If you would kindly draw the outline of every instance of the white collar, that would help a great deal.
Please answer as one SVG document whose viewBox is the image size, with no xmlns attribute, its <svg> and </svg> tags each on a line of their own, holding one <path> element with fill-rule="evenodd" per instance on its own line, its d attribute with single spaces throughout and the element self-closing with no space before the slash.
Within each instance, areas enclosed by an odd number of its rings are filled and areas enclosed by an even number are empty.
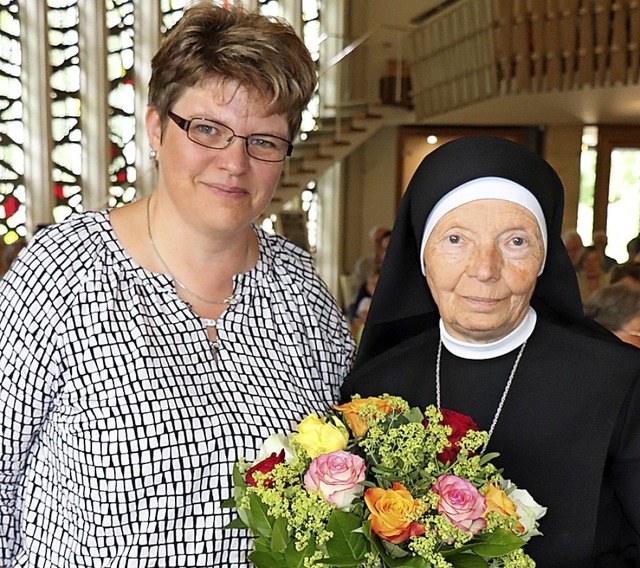
<svg viewBox="0 0 640 568">
<path fill-rule="evenodd" d="M 524 343 L 532 334 L 537 321 L 537 314 L 533 308 L 529 306 L 529 310 L 525 317 L 518 327 L 504 337 L 493 342 L 487 343 L 470 343 L 454 338 L 447 332 L 441 318 L 439 324 L 441 341 L 448 351 L 457 356 L 465 359 L 478 360 L 496 358 L 512 351 Z"/>
</svg>

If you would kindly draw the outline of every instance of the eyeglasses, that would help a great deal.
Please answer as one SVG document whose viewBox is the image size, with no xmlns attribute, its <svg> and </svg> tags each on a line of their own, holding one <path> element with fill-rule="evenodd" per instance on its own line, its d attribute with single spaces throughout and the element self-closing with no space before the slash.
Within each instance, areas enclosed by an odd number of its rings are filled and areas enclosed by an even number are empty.
<svg viewBox="0 0 640 568">
<path fill-rule="evenodd" d="M 204 147 L 220 150 L 228 147 L 232 142 L 234 138 L 240 138 L 244 140 L 247 153 L 250 157 L 267 162 L 283 162 L 286 157 L 291 155 L 293 147 L 290 141 L 273 135 L 265 134 L 251 134 L 247 136 L 237 135 L 230 127 L 218 122 L 203 118 L 195 118 L 188 120 L 169 111 L 168 114 L 178 127 L 185 131 L 189 140 Z"/>
</svg>

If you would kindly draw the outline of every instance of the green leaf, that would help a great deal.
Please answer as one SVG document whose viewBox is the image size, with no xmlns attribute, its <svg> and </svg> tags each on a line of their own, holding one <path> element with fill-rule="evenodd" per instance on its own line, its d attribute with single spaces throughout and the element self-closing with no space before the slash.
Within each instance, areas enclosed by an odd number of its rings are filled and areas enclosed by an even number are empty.
<svg viewBox="0 0 640 568">
<path fill-rule="evenodd" d="M 254 551 L 247 556 L 248 560 L 254 564 L 258 568 L 282 568 L 284 565 L 284 556 L 281 554 L 275 554 L 264 551 Z"/>
<path fill-rule="evenodd" d="M 408 422 L 412 423 L 421 422 L 424 420 L 424 416 L 418 407 L 413 407 L 407 412 L 403 414 L 403 417 L 407 419 Z"/>
<path fill-rule="evenodd" d="M 275 553 L 281 553 L 286 549 L 290 541 L 286 519 L 282 517 L 278 517 L 275 521 L 273 525 L 271 540 L 271 551 Z"/>
<path fill-rule="evenodd" d="M 502 529 L 498 529 L 487 536 L 483 536 L 482 541 L 473 547 L 474 552 L 482 556 L 490 558 L 494 558 L 502 556 L 523 546 L 525 541 L 508 530 Z"/>
<path fill-rule="evenodd" d="M 250 528 L 258 534 L 267 538 L 270 539 L 271 537 L 274 519 L 267 513 L 267 508 L 255 493 L 250 493 L 249 497 L 250 505 L 250 513 L 249 524 Z"/>
<path fill-rule="evenodd" d="M 242 519 L 238 517 L 234 519 L 226 525 L 223 527 L 226 529 L 244 529 L 248 528 L 248 525 L 244 523 Z"/>
<path fill-rule="evenodd" d="M 447 562 L 448 562 L 455 568 L 488 568 L 488 563 L 484 559 L 474 554 L 470 554 L 466 553 L 447 558 Z"/>
<path fill-rule="evenodd" d="M 319 561 L 319 563 L 328 566 L 332 568 L 358 568 L 362 565 L 363 559 L 357 560 L 351 558 L 344 558 L 330 557 Z"/>
<path fill-rule="evenodd" d="M 250 516 L 250 512 L 239 507 L 239 503 L 246 493 L 247 484 L 244 477 L 244 473 L 241 469 L 239 462 L 235 462 L 233 470 L 233 479 L 234 489 L 233 502 L 232 506 L 235 506 L 239 516 L 243 523 L 247 526 L 251 527 Z"/>
<path fill-rule="evenodd" d="M 221 502 L 221 508 L 235 508 L 236 504 L 236 502 L 235 497 L 231 497 Z"/>
<path fill-rule="evenodd" d="M 485 465 L 500 456 L 500 453 L 496 452 L 490 452 L 481 456 L 480 463 L 479 461 L 480 465 Z"/>
<path fill-rule="evenodd" d="M 396 558 L 403 558 L 409 556 L 409 552 L 397 545 L 385 540 L 381 539 L 381 542 L 385 550 L 391 557 Z"/>
<path fill-rule="evenodd" d="M 385 567 L 394 568 L 433 568 L 431 563 L 419 556 L 409 557 L 407 552 L 402 549 L 398 546 L 383 540 L 370 531 L 370 523 L 365 522 L 363 526 L 363 530 L 376 549 Z M 387 547 L 394 552 L 397 556 L 392 556 L 388 551 Z"/>
<path fill-rule="evenodd" d="M 304 568 L 304 560 L 314 554 L 317 549 L 314 541 L 312 539 L 303 550 L 299 551 L 295 549 L 295 546 L 289 546 L 284 552 L 284 556 L 286 568 Z"/>
<path fill-rule="evenodd" d="M 333 537 L 326 543 L 327 555 L 332 558 L 362 560 L 367 551 L 367 539 L 360 530 L 361 524 L 360 518 L 350 513 L 336 509 L 331 515 L 327 524 L 327 530 L 333 532 Z"/>
<path fill-rule="evenodd" d="M 254 551 L 259 552 L 264 552 L 272 554 L 271 549 L 270 541 L 263 537 L 259 537 L 254 539 L 253 543 Z"/>
<path fill-rule="evenodd" d="M 232 475 L 233 483 L 234 487 L 236 491 L 239 489 L 246 489 L 247 485 L 245 478 L 245 473 L 239 462 L 235 462 Z"/>
<path fill-rule="evenodd" d="M 432 568 L 432 564 L 425 559 L 419 556 L 415 556 L 409 559 L 406 559 L 399 565 L 403 568 Z"/>
<path fill-rule="evenodd" d="M 425 559 L 420 556 L 407 557 L 401 558 L 394 558 L 386 556 L 382 556 L 386 567 L 387 566 L 390 568 L 433 568 L 431 563 Z"/>
</svg>

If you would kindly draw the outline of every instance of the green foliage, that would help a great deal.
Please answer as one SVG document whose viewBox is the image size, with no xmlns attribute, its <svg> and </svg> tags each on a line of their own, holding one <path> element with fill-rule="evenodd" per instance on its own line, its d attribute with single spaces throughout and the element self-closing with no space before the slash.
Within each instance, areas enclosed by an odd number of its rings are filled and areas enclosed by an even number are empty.
<svg viewBox="0 0 640 568">
<path fill-rule="evenodd" d="M 475 485 L 476 495 L 503 478 L 492 462 L 497 454 L 480 455 L 479 450 L 485 443 L 486 433 L 469 431 L 457 444 L 461 451 L 452 464 L 442 464 L 436 457 L 450 442 L 451 427 L 441 423 L 442 416 L 433 406 L 422 412 L 394 397 L 393 410 L 385 414 L 377 407 L 365 407 L 362 414 L 367 417 L 368 431 L 363 436 L 350 439 L 346 450 L 364 458 L 367 468 L 367 480 L 361 485 L 377 489 L 372 494 L 401 486 L 415 502 L 414 510 L 406 522 L 421 528 L 395 544 L 373 532 L 371 513 L 361 493 L 344 509 L 338 509 L 323 498 L 322 493 L 306 491 L 303 480 L 311 460 L 300 445 L 294 445 L 296 456 L 288 462 L 279 463 L 267 474 L 254 474 L 257 486 L 247 486 L 245 475 L 250 465 L 242 460 L 235 466 L 233 476 L 235 487 L 234 498 L 224 505 L 235 507 L 240 517 L 229 523 L 228 528 L 249 528 L 254 537 L 254 549 L 248 558 L 258 568 L 489 568 L 530 568 L 535 565 L 520 549 L 526 542 L 512 531 L 516 520 L 492 511 L 487 518 L 487 529 L 476 534 L 466 533 L 438 511 L 439 496 L 431 490 L 442 475 L 454 475 Z"/>
</svg>

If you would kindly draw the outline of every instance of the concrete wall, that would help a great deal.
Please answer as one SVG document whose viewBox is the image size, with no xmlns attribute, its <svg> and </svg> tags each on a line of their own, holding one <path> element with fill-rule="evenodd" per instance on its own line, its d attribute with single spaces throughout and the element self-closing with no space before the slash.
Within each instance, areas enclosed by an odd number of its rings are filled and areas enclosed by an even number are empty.
<svg viewBox="0 0 640 568">
<path fill-rule="evenodd" d="M 382 128 L 361 148 L 349 156 L 345 169 L 344 213 L 345 211 L 342 269 L 342 273 L 350 273 L 357 258 L 364 253 L 371 251 L 371 245 L 368 235 L 372 226 L 386 226 L 391 228 L 395 218 L 396 208 L 397 137 L 395 127 Z"/>
<path fill-rule="evenodd" d="M 544 146 L 544 157 L 557 172 L 563 184 L 565 191 L 565 206 L 563 224 L 563 230 L 575 229 L 577 225 L 577 217 L 580 183 L 580 158 L 582 139 L 582 125 L 550 125 L 546 127 Z"/>
</svg>

